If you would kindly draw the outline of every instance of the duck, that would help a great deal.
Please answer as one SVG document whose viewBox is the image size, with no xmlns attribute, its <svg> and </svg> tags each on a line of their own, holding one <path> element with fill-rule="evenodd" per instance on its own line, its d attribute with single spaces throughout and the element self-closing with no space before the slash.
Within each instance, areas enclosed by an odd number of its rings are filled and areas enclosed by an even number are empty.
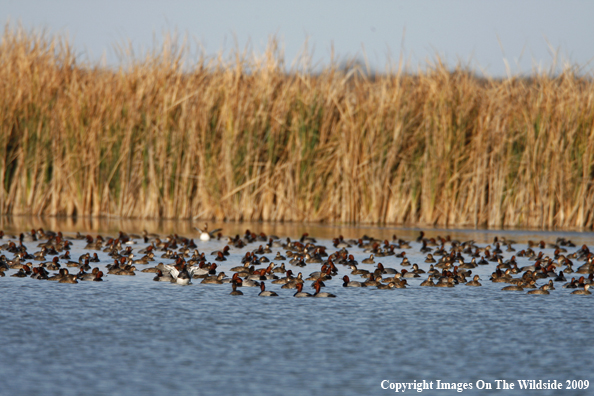
<svg viewBox="0 0 594 396">
<path fill-rule="evenodd" d="M 382 290 L 386 290 L 395 288 L 395 283 L 393 282 L 391 282 L 387 284 L 379 284 L 377 287 L 377 289 Z"/>
<path fill-rule="evenodd" d="M 58 274 L 48 277 L 48 280 L 51 281 L 58 281 L 68 274 L 68 270 L 64 268 L 63 268 L 59 270 Z"/>
<path fill-rule="evenodd" d="M 78 283 L 76 276 L 76 275 L 71 274 L 67 274 L 57 282 L 62 283 L 74 284 Z"/>
<path fill-rule="evenodd" d="M 97 267 L 93 268 L 92 272 L 90 273 L 85 273 L 81 266 L 81 268 L 81 269 L 78 275 L 77 273 L 77 278 L 82 281 L 91 281 L 95 278 L 97 273 L 99 272 L 99 268 Z"/>
<path fill-rule="evenodd" d="M 281 286 L 282 289 L 292 289 L 296 288 L 297 284 L 303 283 L 302 273 L 300 272 L 299 272 L 296 278 L 292 278 L 289 282 L 286 283 Z"/>
<path fill-rule="evenodd" d="M 276 261 L 285 261 L 286 259 L 286 257 L 280 254 L 282 253 L 278 252 L 277 253 L 273 260 Z"/>
<path fill-rule="evenodd" d="M 169 272 L 173 280 L 172 282 L 182 285 L 187 285 L 191 284 L 191 280 L 196 267 L 192 267 L 189 271 L 185 265 L 184 263 L 179 271 L 175 266 L 171 265 L 163 265 Z"/>
<path fill-rule="evenodd" d="M 374 256 L 372 253 L 369 258 L 365 259 L 364 259 L 360 262 L 363 264 L 375 264 L 374 257 Z"/>
<path fill-rule="evenodd" d="M 287 272 L 286 270 L 286 276 L 283 278 L 272 280 L 271 284 L 284 284 L 288 283 L 294 279 L 293 275 L 292 274 L 292 270 L 288 270 Z"/>
<path fill-rule="evenodd" d="M 25 265 L 24 264 L 23 268 L 19 269 L 20 270 L 16 273 L 11 275 L 11 277 L 18 277 L 20 278 L 27 277 L 27 274 L 24 269 Z"/>
<path fill-rule="evenodd" d="M 380 269 L 381 274 L 392 275 L 393 275 L 399 272 L 393 268 L 388 268 L 384 267 L 382 263 L 378 263 L 377 267 L 379 271 Z"/>
<path fill-rule="evenodd" d="M 242 286 L 245 287 L 260 287 L 260 282 L 257 281 L 252 279 L 246 278 L 242 280 Z"/>
<path fill-rule="evenodd" d="M 403 269 L 401 272 L 401 277 L 404 278 L 416 278 L 420 277 L 420 275 L 414 272 L 408 272 L 407 270 Z"/>
<path fill-rule="evenodd" d="M 197 228 L 199 227 L 194 227 L 196 230 L 200 232 L 200 237 L 199 237 L 201 241 L 209 241 L 214 238 L 215 238 L 215 233 L 216 233 L 222 230 L 221 228 L 210 231 L 208 231 L 208 225 L 206 222 L 203 229 Z"/>
<path fill-rule="evenodd" d="M 309 293 L 305 292 L 302 291 L 303 287 L 303 284 L 301 283 L 297 283 L 296 286 L 297 291 L 293 296 L 298 298 L 311 297 L 313 296 Z"/>
<path fill-rule="evenodd" d="M 549 285 L 547 284 L 542 287 L 543 288 L 528 291 L 527 294 L 536 295 L 548 295 L 550 294 L 548 290 L 549 290 Z"/>
<path fill-rule="evenodd" d="M 518 285 L 509 285 L 511 286 L 507 286 L 501 289 L 503 291 L 523 291 L 524 289 L 522 286 Z"/>
<path fill-rule="evenodd" d="M 454 279 L 449 277 L 443 277 L 445 278 L 440 278 L 440 279 L 436 285 L 435 283 L 435 287 L 445 287 L 450 288 L 455 287 L 454 283 Z"/>
<path fill-rule="evenodd" d="M 103 272 L 102 271 L 98 271 L 95 275 L 94 279 L 91 280 L 97 282 L 103 281 L 102 276 L 103 276 Z M 85 280 L 87 279 L 83 279 L 81 280 Z"/>
<path fill-rule="evenodd" d="M 316 291 L 316 292 L 313 296 L 313 297 L 322 298 L 334 298 L 337 297 L 333 294 L 325 292 L 320 292 L 320 290 L 321 286 L 319 282 L 314 282 L 314 287 Z"/>
<path fill-rule="evenodd" d="M 368 280 L 363 283 L 366 287 L 371 287 L 379 285 L 381 282 L 381 276 L 375 276 L 372 274 L 371 273 L 368 279 Z"/>
<path fill-rule="evenodd" d="M 203 284 L 223 284 L 223 278 L 225 277 L 225 273 L 224 272 L 220 272 L 217 276 L 210 276 L 203 279 L 200 283 Z"/>
<path fill-rule="evenodd" d="M 343 277 L 343 287 L 367 287 L 367 284 L 356 281 L 350 281 L 349 277 L 346 275 L 344 276 Z"/>
<path fill-rule="evenodd" d="M 468 286 L 473 286 L 478 287 L 483 285 L 478 281 L 482 279 L 480 279 L 479 275 L 474 275 L 473 280 L 466 283 L 465 285 Z"/>
<path fill-rule="evenodd" d="M 237 280 L 235 280 L 231 282 L 232 286 L 232 292 L 229 294 L 235 296 L 239 295 L 243 295 L 243 292 L 242 292 L 236 289 L 238 284 L 241 285 L 241 279 Z"/>
<path fill-rule="evenodd" d="M 436 286 L 434 282 L 433 281 L 433 275 L 429 275 L 429 277 L 424 281 L 420 284 L 420 286 L 427 287 L 434 287 Z"/>
<path fill-rule="evenodd" d="M 270 297 L 274 296 L 278 296 L 278 294 L 273 291 L 266 291 L 265 288 L 265 283 L 261 281 L 260 286 L 261 292 L 257 295 L 259 296 Z"/>
<path fill-rule="evenodd" d="M 166 272 L 165 274 L 159 269 L 158 271 L 157 269 L 157 274 L 153 279 L 153 281 L 164 282 L 175 282 L 175 279 L 171 276 L 169 272 Z"/>
<path fill-rule="evenodd" d="M 394 288 L 404 289 L 406 288 L 407 282 L 405 279 L 402 279 L 398 282 L 392 282 L 395 284 Z"/>
<path fill-rule="evenodd" d="M 583 291 L 582 289 L 573 291 L 571 294 L 582 295 L 589 295 L 593 294 L 588 290 L 590 288 L 590 284 L 586 284 L 585 283 Z"/>
</svg>

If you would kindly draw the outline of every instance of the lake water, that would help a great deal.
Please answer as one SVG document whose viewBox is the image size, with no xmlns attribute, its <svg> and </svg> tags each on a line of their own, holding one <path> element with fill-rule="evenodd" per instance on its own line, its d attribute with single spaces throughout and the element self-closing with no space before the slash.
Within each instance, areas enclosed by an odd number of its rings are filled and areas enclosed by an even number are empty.
<svg viewBox="0 0 594 396">
<path fill-rule="evenodd" d="M 139 269 L 173 261 L 159 258 L 152 264 L 139 266 L 135 277 L 107 275 L 104 282 L 69 284 L 10 277 L 17 270 L 9 270 L 0 281 L 1 308 L 0 313 L 0 395 L 376 395 L 396 393 L 381 386 L 394 382 L 433 381 L 433 389 L 422 392 L 431 395 L 457 394 L 458 390 L 435 390 L 437 380 L 448 383 L 470 383 L 473 388 L 460 392 L 467 395 L 519 394 L 517 380 L 558 380 L 566 387 L 566 380 L 594 380 L 592 373 L 593 296 L 575 296 L 559 285 L 549 296 L 534 296 L 521 292 L 501 292 L 502 284 L 488 281 L 497 264 L 482 265 L 472 272 L 481 275 L 483 287 L 427 288 L 418 286 L 426 277 L 408 280 L 408 289 L 343 288 L 341 278 L 351 270 L 339 265 L 339 275 L 326 282 L 325 291 L 337 294 L 337 299 L 295 299 L 293 293 L 267 281 L 267 289 L 277 291 L 279 298 L 258 298 L 258 288 L 242 288 L 244 296 L 230 297 L 230 285 L 201 285 L 196 278 L 189 287 L 153 281 L 154 273 L 142 273 Z M 333 252 L 329 238 L 343 234 L 348 238 L 368 235 L 383 239 L 395 235 L 413 242 L 406 251 L 410 261 L 428 270 L 416 239 L 419 229 L 249 224 L 212 224 L 212 228 L 222 226 L 224 235 L 233 235 L 247 228 L 297 239 L 305 229 Z M 578 246 L 594 242 L 593 233 L 521 231 L 427 230 L 427 237 L 448 234 L 461 240 L 475 240 L 478 246 L 486 246 L 497 236 L 517 240 L 516 250 L 524 249 L 528 240 L 554 241 L 559 235 L 570 239 Z M 118 227 L 107 225 L 61 224 L 63 232 L 73 236 L 76 230 L 113 235 Z M 240 265 L 241 257 L 262 243 L 231 250 L 231 256 L 218 267 L 229 275 L 231 267 Z M 40 220 L 3 223 L 3 229 L 9 232 L 38 228 Z M 124 230 L 141 232 L 143 228 L 168 233 L 177 228 L 141 223 Z M 225 247 L 226 241 L 197 242 L 199 250 L 208 253 Z M 389 255 L 375 260 L 400 271 L 402 259 Z M 529 394 L 594 394 L 589 390 L 533 391 Z M 197 234 L 188 224 L 177 224 L 178 234 L 196 238 Z M 286 267 L 306 275 L 321 268 L 318 263 L 299 269 L 286 263 Z M 74 241 L 73 260 L 85 251 L 85 241 Z M 515 383 L 514 390 L 497 390 L 496 379 Z M 106 253 L 98 252 L 101 262 L 98 266 L 106 273 L 105 265 L 113 261 Z M 359 248 L 350 248 L 357 261 L 370 256 Z M 477 380 L 493 385 L 493 390 L 477 390 Z M 519 267 L 534 263 L 526 258 L 517 258 Z M 25 243 L 31 253 L 38 250 L 36 243 Z M 273 248 L 270 260 L 283 248 Z M 553 255 L 553 249 L 546 248 L 543 253 Z M 134 249 L 147 246 L 139 242 Z M 367 270 L 375 266 L 360 264 Z M 307 281 L 305 291 L 312 292 Z"/>
</svg>

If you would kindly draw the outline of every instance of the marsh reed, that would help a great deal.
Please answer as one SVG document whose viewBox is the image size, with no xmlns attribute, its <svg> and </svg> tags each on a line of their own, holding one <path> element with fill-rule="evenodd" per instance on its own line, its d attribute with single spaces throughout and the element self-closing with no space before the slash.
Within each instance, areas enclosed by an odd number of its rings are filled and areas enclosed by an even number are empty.
<svg viewBox="0 0 594 396">
<path fill-rule="evenodd" d="M 117 69 L 79 60 L 66 38 L 6 26 L 0 45 L 0 209 L 2 214 L 109 216 L 144 218 L 177 218 L 455 226 L 592 228 L 594 224 L 594 84 L 589 76 L 578 76 L 571 67 L 558 74 L 535 73 L 529 78 L 512 77 L 504 79 L 479 78 L 463 68 L 452 70 L 438 62 L 413 73 L 400 67 L 388 74 L 371 76 L 356 68 L 349 70 L 330 65 L 315 74 L 298 67 L 289 72 L 274 41 L 260 57 L 236 51 L 233 58 L 200 56 L 189 62 L 186 46 L 165 38 L 162 48 L 139 58 L 127 57 Z"/>
</svg>

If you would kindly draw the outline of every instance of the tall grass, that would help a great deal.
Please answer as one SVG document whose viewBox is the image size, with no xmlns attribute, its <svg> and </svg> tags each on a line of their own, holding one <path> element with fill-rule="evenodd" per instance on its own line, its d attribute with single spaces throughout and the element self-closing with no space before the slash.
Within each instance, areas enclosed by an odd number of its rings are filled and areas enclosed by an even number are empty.
<svg viewBox="0 0 594 396">
<path fill-rule="evenodd" d="M 118 70 L 79 61 L 72 46 L 64 38 L 6 27 L 0 45 L 0 210 L 4 214 L 111 216 L 146 218 L 198 218 L 224 220 L 317 221 L 345 223 L 593 228 L 594 222 L 594 84 L 590 77 L 578 76 L 571 67 L 559 74 L 535 73 L 529 78 L 483 79 L 461 68 L 451 71 L 439 61 L 413 73 L 396 72 L 371 77 L 357 69 L 345 70 L 331 64 L 316 74 L 298 69 L 288 73 L 274 42 L 262 56 L 250 56 L 237 50 L 233 59 L 200 57 L 189 63 L 187 48 L 167 39 L 160 50 L 140 58 L 126 57 Z"/>
</svg>

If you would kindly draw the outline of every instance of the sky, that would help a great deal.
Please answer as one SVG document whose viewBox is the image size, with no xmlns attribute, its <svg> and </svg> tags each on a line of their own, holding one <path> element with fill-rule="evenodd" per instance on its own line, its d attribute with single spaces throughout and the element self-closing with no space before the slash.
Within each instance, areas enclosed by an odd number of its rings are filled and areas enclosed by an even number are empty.
<svg viewBox="0 0 594 396">
<path fill-rule="evenodd" d="M 107 64 L 116 65 L 121 61 L 115 48 L 117 44 L 130 43 L 137 53 L 155 48 L 154 44 L 162 39 L 164 33 L 176 31 L 186 36 L 208 56 L 246 46 L 256 54 L 262 54 L 271 35 L 279 38 L 288 66 L 302 52 L 306 44 L 315 65 L 328 65 L 334 50 L 335 59 L 365 59 L 373 70 L 384 71 L 389 59 L 395 65 L 401 60 L 414 70 L 440 58 L 451 68 L 459 63 L 479 73 L 495 77 L 503 77 L 510 74 L 528 74 L 535 70 L 549 70 L 554 63 L 577 65 L 583 73 L 592 73 L 594 50 L 591 40 L 594 35 L 594 1 L 501 0 L 419 1 L 356 0 L 277 1 L 259 0 L 230 1 L 174 0 L 106 0 L 89 2 L 77 0 L 0 0 L 0 17 L 14 25 L 19 22 L 27 29 L 45 29 L 51 33 L 67 34 L 82 59 L 94 61 L 104 60 Z"/>
</svg>

